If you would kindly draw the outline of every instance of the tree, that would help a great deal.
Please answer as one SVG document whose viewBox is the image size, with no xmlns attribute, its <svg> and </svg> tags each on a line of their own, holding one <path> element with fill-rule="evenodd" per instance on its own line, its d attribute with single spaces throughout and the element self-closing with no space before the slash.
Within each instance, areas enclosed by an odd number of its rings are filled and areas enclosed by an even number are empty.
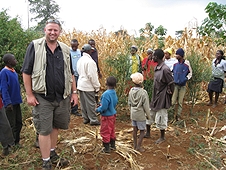
<svg viewBox="0 0 226 170">
<path fill-rule="evenodd" d="M 150 23 L 146 23 L 145 26 L 145 28 L 141 28 L 139 31 L 141 35 L 140 34 L 141 37 L 144 36 L 152 37 L 153 35 L 152 30 L 153 32 L 154 26 Z"/>
<path fill-rule="evenodd" d="M 45 26 L 45 22 L 50 18 L 54 18 L 56 19 L 58 18 L 57 13 L 59 13 L 60 9 L 58 4 L 53 0 L 27 0 L 29 1 L 30 11 L 32 14 L 36 14 L 32 19 L 31 17 L 31 21 L 34 20 L 37 22 L 38 22 L 38 24 L 36 28 L 36 30 L 41 31 L 43 30 Z"/>
<path fill-rule="evenodd" d="M 208 13 L 208 17 L 204 19 L 199 29 L 199 33 L 204 36 L 208 35 L 209 36 L 215 39 L 218 45 L 222 44 L 223 42 L 223 45 L 226 44 L 226 5 L 220 4 L 215 3 L 217 2 L 210 2 L 205 9 L 206 13 Z"/>
<path fill-rule="evenodd" d="M 167 34 L 167 29 L 165 28 L 161 25 L 155 29 L 154 33 L 161 37 Z"/>
<path fill-rule="evenodd" d="M 163 48 L 164 47 L 164 43 L 165 37 L 164 37 L 167 33 L 167 29 L 165 28 L 161 25 L 159 26 L 155 29 L 154 33 L 158 35 L 158 48 Z"/>
<path fill-rule="evenodd" d="M 12 19 L 7 15 L 7 11 L 5 10 L 0 12 L 0 36 L 1 34 L 0 43 L 0 57 L 2 60 L 3 55 L 7 53 L 11 53 L 14 54 L 18 62 L 15 68 L 18 73 L 19 73 L 23 62 L 26 51 L 26 48 L 33 38 L 34 39 L 40 37 L 39 33 L 38 35 L 34 30 L 28 30 L 24 31 L 21 26 L 20 21 L 19 23 L 18 18 L 12 18 Z M 3 69 L 4 65 L 1 61 L 1 63 L 0 67 Z"/>
</svg>

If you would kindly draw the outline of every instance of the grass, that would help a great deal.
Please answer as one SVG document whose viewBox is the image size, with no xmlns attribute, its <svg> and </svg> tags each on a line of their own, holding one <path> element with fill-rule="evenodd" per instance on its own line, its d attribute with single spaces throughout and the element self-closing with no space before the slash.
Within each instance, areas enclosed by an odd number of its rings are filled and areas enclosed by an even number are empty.
<svg viewBox="0 0 226 170">
<path fill-rule="evenodd" d="M 195 134 L 190 137 L 190 146 L 187 150 L 187 152 L 197 157 L 200 161 L 196 164 L 196 168 L 201 170 L 208 169 L 213 169 L 213 167 L 219 169 L 223 167 L 222 159 L 222 151 L 225 147 L 225 145 L 218 141 L 213 138 L 214 139 L 210 141 L 203 138 L 203 134 Z M 221 114 L 218 114 L 218 117 L 221 117 Z"/>
<path fill-rule="evenodd" d="M 218 119 L 222 121 L 226 120 L 226 108 L 225 111 L 221 113 L 219 113 Z"/>
</svg>

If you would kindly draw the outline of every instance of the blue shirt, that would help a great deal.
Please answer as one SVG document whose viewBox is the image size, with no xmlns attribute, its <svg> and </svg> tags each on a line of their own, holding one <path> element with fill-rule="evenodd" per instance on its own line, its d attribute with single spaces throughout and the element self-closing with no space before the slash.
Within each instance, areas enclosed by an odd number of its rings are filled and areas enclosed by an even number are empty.
<svg viewBox="0 0 226 170">
<path fill-rule="evenodd" d="M 173 76 L 175 84 L 181 86 L 185 86 L 188 79 L 188 77 L 187 77 L 190 72 L 189 67 L 190 66 L 185 63 L 185 60 L 184 60 L 181 62 L 178 61 L 178 62 L 174 64 L 173 69 Z"/>
<path fill-rule="evenodd" d="M 72 63 L 73 70 L 74 72 L 74 76 L 79 76 L 77 70 L 77 63 L 78 61 L 81 57 L 81 52 L 78 48 L 76 51 L 74 51 L 71 49 L 70 51 Z"/>
<path fill-rule="evenodd" d="M 107 90 L 102 94 L 101 99 L 101 106 L 99 106 L 96 110 L 96 112 L 101 112 L 99 113 L 103 116 L 111 116 L 115 114 L 116 114 L 116 107 L 118 100 L 118 98 L 115 90 L 113 89 L 109 89 Z"/>
<path fill-rule="evenodd" d="M 14 105 L 22 103 L 22 99 L 20 89 L 20 85 L 17 73 L 7 69 L 8 68 L 3 68 L 0 73 L 0 83 L 2 96 L 4 107 L 8 106 L 10 104 Z"/>
</svg>

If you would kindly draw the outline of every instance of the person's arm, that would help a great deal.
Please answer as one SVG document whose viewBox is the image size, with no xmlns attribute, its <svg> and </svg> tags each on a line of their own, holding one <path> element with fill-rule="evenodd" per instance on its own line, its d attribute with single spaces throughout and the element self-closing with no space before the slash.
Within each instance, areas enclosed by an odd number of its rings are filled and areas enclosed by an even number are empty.
<svg viewBox="0 0 226 170">
<path fill-rule="evenodd" d="M 94 62 L 89 62 L 87 66 L 87 76 L 95 90 L 95 92 L 98 92 L 100 89 L 100 84 L 98 78 L 97 71 L 97 67 L 95 65 L 97 64 Z"/>
<path fill-rule="evenodd" d="M 144 109 L 147 119 L 150 120 L 151 119 L 150 116 L 149 100 L 149 97 L 147 92 L 145 89 L 144 94 L 143 102 L 144 104 L 143 107 L 144 105 Z"/>
<path fill-rule="evenodd" d="M 98 53 L 96 49 L 96 59 L 97 71 L 99 75 L 100 73 L 99 62 Z"/>
<path fill-rule="evenodd" d="M 174 79 L 172 75 L 172 71 L 171 73 L 170 69 L 165 69 L 163 72 L 164 77 L 165 81 L 165 82 L 167 85 L 167 93 L 172 95 L 174 91 L 174 87 L 175 83 L 174 85 Z"/>
<path fill-rule="evenodd" d="M 72 86 L 72 92 L 71 99 L 71 103 L 73 103 L 73 107 L 78 104 L 78 92 L 76 86 L 76 81 L 74 75 L 72 75 L 72 81 L 73 79 Z"/>
<path fill-rule="evenodd" d="M 32 86 L 32 81 L 31 77 L 33 70 L 35 55 L 34 43 L 32 42 L 28 45 L 24 60 L 23 65 L 21 70 L 24 84 L 25 89 L 26 93 L 27 101 L 28 105 L 33 106 L 37 106 L 35 105 L 39 104 L 39 103 L 33 93 Z"/>
<path fill-rule="evenodd" d="M 131 101 L 130 93 L 129 92 L 128 99 L 128 104 L 130 110 L 132 104 Z"/>
<path fill-rule="evenodd" d="M 226 60 L 222 60 L 224 61 L 223 64 L 223 68 L 225 75 L 226 78 Z"/>
<path fill-rule="evenodd" d="M 27 101 L 28 105 L 32 106 L 36 106 L 38 103 L 39 105 L 39 103 L 34 95 L 32 90 L 32 86 L 31 75 L 30 75 L 23 73 L 22 76 L 23 76 L 23 80 L 26 93 Z"/>
<path fill-rule="evenodd" d="M 96 110 L 96 112 L 100 112 L 101 113 L 107 110 L 109 105 L 109 100 L 104 96 L 102 96 L 101 99 L 101 104 Z"/>
<path fill-rule="evenodd" d="M 94 51 L 92 55 L 91 53 L 91 57 L 92 57 L 96 64 L 98 76 L 100 78 L 102 78 L 102 75 L 100 71 L 99 65 L 99 61 L 98 52 L 96 48 L 95 47 L 95 51 Z"/>
<path fill-rule="evenodd" d="M 0 78 L 1 82 L 0 87 L 1 85 L 1 94 L 4 101 L 5 107 L 6 107 L 11 104 L 12 104 L 10 96 L 8 89 L 9 88 L 8 86 L 8 82 L 9 84 L 6 72 L 8 70 L 5 70 L 4 67 L 0 74 Z"/>
<path fill-rule="evenodd" d="M 192 75 L 192 69 L 189 61 L 188 60 L 184 60 L 187 62 L 185 62 L 189 67 L 189 72 L 187 76 L 188 80 L 191 79 Z"/>
</svg>

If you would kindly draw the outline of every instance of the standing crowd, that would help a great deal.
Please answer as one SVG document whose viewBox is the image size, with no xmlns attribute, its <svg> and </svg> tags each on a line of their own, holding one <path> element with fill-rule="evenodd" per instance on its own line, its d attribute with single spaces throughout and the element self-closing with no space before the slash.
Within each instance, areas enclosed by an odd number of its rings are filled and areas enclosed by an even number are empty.
<svg viewBox="0 0 226 170">
<path fill-rule="evenodd" d="M 91 39 L 79 49 L 79 43 L 77 39 L 71 39 L 71 48 L 58 40 L 62 28 L 60 22 L 55 19 L 48 19 L 44 28 L 45 36 L 39 39 L 34 40 L 28 45 L 23 64 L 21 70 L 26 94 L 27 104 L 33 107 L 32 114 L 37 136 L 36 139 L 36 145 L 40 148 L 41 156 L 43 161 L 42 170 L 48 170 L 52 169 L 52 164 L 57 164 L 61 166 L 68 166 L 68 160 L 59 156 L 56 151 L 58 135 L 60 129 L 68 129 L 70 120 L 70 114 L 77 116 L 82 116 L 84 124 L 88 124 L 92 126 L 100 126 L 100 134 L 103 142 L 104 152 L 109 153 L 116 148 L 115 142 L 116 140 L 115 128 L 116 120 L 116 106 L 118 102 L 118 98 L 115 90 L 117 82 L 116 78 L 112 76 L 106 77 L 106 82 L 107 90 L 102 93 L 99 103 L 98 98 L 98 93 L 100 89 L 100 84 L 99 80 L 102 76 L 98 61 L 98 52 L 95 45 L 95 41 Z M 144 59 L 138 55 L 138 47 L 134 45 L 131 48 L 131 54 L 128 58 L 128 63 L 129 67 L 125 89 L 125 94 L 128 95 L 128 105 L 130 109 L 130 116 L 133 129 L 133 139 L 134 149 L 140 152 L 144 151 L 142 144 L 143 138 L 149 138 L 151 135 L 151 125 L 155 124 L 160 131 L 160 136 L 156 143 L 159 144 L 165 140 L 165 132 L 168 122 L 168 108 L 174 109 L 174 117 L 175 121 L 182 119 L 182 108 L 184 96 L 186 92 L 186 84 L 192 77 L 192 69 L 189 61 L 184 58 L 186 52 L 181 48 L 177 49 L 175 54 L 176 58 L 173 57 L 173 49 L 168 48 L 163 51 L 162 49 L 147 49 L 147 55 Z M 22 100 L 18 75 L 14 68 L 18 62 L 13 54 L 8 53 L 3 56 L 3 61 L 5 66 L 0 73 L 0 140 L 3 150 L 2 155 L 7 156 L 12 148 L 18 148 L 22 147 L 20 141 L 20 134 L 22 126 L 22 115 L 20 106 Z M 226 64 L 223 51 L 218 50 L 215 58 L 212 63 L 212 77 L 207 89 L 210 101 L 208 105 L 217 106 L 219 95 L 225 86 L 224 80 L 226 71 Z M 81 108 L 81 114 L 78 110 L 78 94 Z M 213 95 L 215 91 L 215 99 L 213 102 Z M 99 112 L 101 116 L 100 121 L 98 116 Z"/>
</svg>

